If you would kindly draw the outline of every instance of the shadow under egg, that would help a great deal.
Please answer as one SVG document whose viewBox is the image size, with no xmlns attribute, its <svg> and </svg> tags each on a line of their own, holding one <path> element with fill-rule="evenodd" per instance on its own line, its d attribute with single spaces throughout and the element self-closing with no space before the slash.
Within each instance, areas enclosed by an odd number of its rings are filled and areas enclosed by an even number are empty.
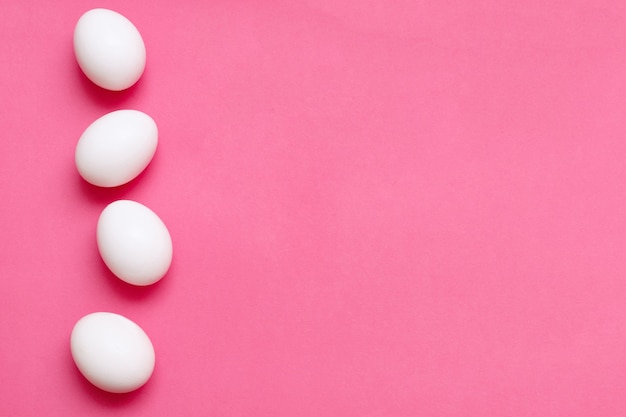
<svg viewBox="0 0 626 417">
<path fill-rule="evenodd" d="M 142 79 L 145 74 L 133 85 L 125 90 L 117 91 L 108 90 L 93 83 L 84 73 L 78 64 L 79 63 L 75 63 L 74 70 L 76 74 L 75 79 L 78 80 L 78 87 L 87 96 L 89 100 L 101 107 L 110 111 L 117 109 L 126 107 L 126 103 L 140 93 L 142 89 Z"/>
<path fill-rule="evenodd" d="M 137 398 L 142 396 L 146 388 L 150 384 L 150 380 L 143 386 L 133 391 L 126 393 L 113 393 L 105 391 L 95 386 L 84 377 L 76 365 L 72 356 L 71 351 L 68 345 L 67 354 L 67 366 L 73 368 L 74 379 L 76 388 L 84 395 L 90 398 L 94 402 L 106 408 L 114 408 L 123 407 L 132 402 L 137 401 Z"/>
</svg>

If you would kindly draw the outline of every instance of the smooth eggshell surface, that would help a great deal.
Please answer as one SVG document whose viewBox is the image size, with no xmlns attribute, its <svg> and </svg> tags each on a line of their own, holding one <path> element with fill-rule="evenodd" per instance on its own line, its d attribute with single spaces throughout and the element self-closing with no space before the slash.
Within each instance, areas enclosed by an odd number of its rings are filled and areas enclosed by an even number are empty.
<svg viewBox="0 0 626 417">
<path fill-rule="evenodd" d="M 101 257 L 110 270 L 119 278 L 128 283 L 140 286 L 150 285 L 159 280 L 166 274 L 171 264 L 173 251 L 172 242 L 168 229 L 161 219 L 149 208 L 139 203 L 128 200 L 118 200 L 108 205 L 100 215 L 97 225 L 97 243 Z"/>
<path fill-rule="evenodd" d="M 146 333 L 137 324 L 123 316 L 107 312 L 97 312 L 86 315 L 75 324 L 71 334 L 71 354 L 79 370 L 92 384 L 105 391 L 116 393 L 123 393 L 133 391 L 146 383 L 153 373 L 155 362 L 155 352 L 152 344 Z"/>
<path fill-rule="evenodd" d="M 146 51 L 144 42 L 141 35 L 132 22 L 122 15 L 114 11 L 106 9 L 92 9 L 83 14 L 79 19 L 75 27 L 73 40 L 75 56 L 80 67 L 86 76 L 97 85 L 108 90 L 118 91 L 126 89 L 136 83 L 143 73 L 146 61 Z"/>
<path fill-rule="evenodd" d="M 113 187 L 125 184 L 139 175 L 147 166 L 155 154 L 158 142 L 158 129 L 156 124 L 150 116 L 138 110 L 118 110 L 107 114 L 94 121 L 83 133 L 79 139 L 75 151 L 75 161 L 79 174 L 88 182 L 99 187 Z"/>
</svg>

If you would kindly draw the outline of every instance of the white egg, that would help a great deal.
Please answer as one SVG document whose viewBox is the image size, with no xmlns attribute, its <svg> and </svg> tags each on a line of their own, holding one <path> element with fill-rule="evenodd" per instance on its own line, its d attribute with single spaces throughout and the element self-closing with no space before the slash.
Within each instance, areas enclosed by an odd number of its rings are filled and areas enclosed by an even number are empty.
<svg viewBox="0 0 626 417">
<path fill-rule="evenodd" d="M 97 242 L 100 254 L 108 268 L 119 278 L 128 283 L 139 286 L 151 285 L 161 279 L 167 272 L 171 264 L 173 251 L 172 242 L 168 229 L 161 219 L 149 208 L 139 203 L 128 200 L 118 200 L 108 205 L 100 215 L 97 225 Z"/>
<path fill-rule="evenodd" d="M 158 142 L 158 127 L 152 118 L 143 112 L 135 110 L 119 110 L 104 115 L 93 122 L 83 133 L 78 141 L 75 152 L 75 162 L 79 173 L 88 182 L 99 187 L 113 187 L 125 184 L 139 175 L 147 166 L 155 154 Z"/>
<path fill-rule="evenodd" d="M 97 85 L 108 90 L 119 91 L 130 87 L 137 82 L 143 73 L 146 61 L 146 51 L 144 42 L 139 32 L 132 22 L 122 15 L 112 10 L 99 8 L 90 10 L 81 16 L 76 25 L 73 38 L 75 55 L 80 67 L 87 77 Z"/>
<path fill-rule="evenodd" d="M 155 362 L 155 352 L 151 341 L 142 328 L 124 316 L 107 312 L 95 312 L 85 316 L 76 323 L 71 334 L 71 354 L 79 370 L 92 384 L 105 391 L 116 393 L 123 393 L 133 391 L 146 383 L 153 373 Z"/>
</svg>

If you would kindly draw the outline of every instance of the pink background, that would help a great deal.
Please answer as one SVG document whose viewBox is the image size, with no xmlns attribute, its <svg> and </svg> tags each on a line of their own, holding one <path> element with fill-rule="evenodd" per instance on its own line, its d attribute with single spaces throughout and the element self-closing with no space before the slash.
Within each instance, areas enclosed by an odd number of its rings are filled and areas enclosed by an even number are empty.
<svg viewBox="0 0 626 417">
<path fill-rule="evenodd" d="M 4 416 L 424 416 L 626 416 L 626 3 L 622 1 L 385 0 L 20 2 L 0 1 L 0 174 L 2 242 L 0 248 L 0 414 Z M 122 313 L 144 327 L 158 351 L 155 375 L 143 389 L 128 395 L 111 395 L 94 388 L 80 376 L 69 355 L 69 333 L 83 314 L 101 310 Z M 100 260 L 95 243 L 95 223 L 104 205 L 120 197 L 142 202 L 158 213 L 171 230 L 175 251 L 171 273 L 151 288 L 133 288 L 113 277 Z M 78 177 L 72 157 L 80 133 L 96 118 L 118 108 L 135 108 L 149 113 L 160 126 L 160 145 L 152 164 L 135 182 L 115 190 L 95 189 Z M 84 11 L 97 6 L 115 9 L 136 23 L 149 51 L 146 73 L 135 87 L 121 94 L 103 92 L 86 80 L 74 60 L 71 42 L 74 23 Z"/>
</svg>

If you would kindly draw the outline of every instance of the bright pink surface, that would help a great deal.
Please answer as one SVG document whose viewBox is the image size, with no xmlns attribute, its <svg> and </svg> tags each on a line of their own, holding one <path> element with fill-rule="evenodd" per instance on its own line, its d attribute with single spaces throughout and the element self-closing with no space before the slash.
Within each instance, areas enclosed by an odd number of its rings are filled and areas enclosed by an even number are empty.
<svg viewBox="0 0 626 417">
<path fill-rule="evenodd" d="M 2 240 L 0 271 L 0 416 L 410 416 L 624 416 L 626 411 L 626 5 L 621 1 L 384 1 L 117 1 L 100 3 L 89 1 L 31 2 L 3 1 L 0 5 L 0 89 L 2 93 L 0 167 Z M 157 369 L 146 387 L 130 395 L 110 395 L 93 388 L 78 374 L 69 354 L 70 329 L 82 315 L 99 310 L 118 312 L 136 321 L 150 334 L 157 352 Z M 119 198 L 135 199 L 155 210 L 169 226 L 174 242 L 174 263 L 168 276 L 151 288 L 133 288 L 115 279 L 100 261 L 95 242 L 95 221 L 106 203 Z M 140 178 L 119 190 L 99 190 L 80 180 L 72 159 L 79 134 L 97 117 L 118 108 L 135 108 L 149 113 L 160 127 L 160 145 L 153 163 Z M 70 47 L 73 27 L 81 13 L 96 6 L 113 8 L 129 17 L 143 33 L 148 53 L 147 70 L 137 86 L 121 95 L 100 91 L 81 75 Z"/>
</svg>

